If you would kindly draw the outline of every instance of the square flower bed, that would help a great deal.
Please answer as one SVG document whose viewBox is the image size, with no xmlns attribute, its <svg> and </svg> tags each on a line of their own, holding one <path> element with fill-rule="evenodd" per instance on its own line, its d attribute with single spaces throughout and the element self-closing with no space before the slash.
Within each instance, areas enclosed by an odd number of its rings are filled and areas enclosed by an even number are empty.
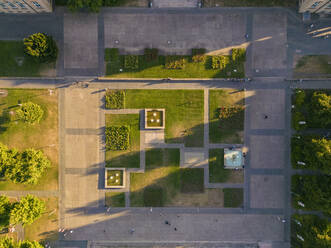
<svg viewBox="0 0 331 248">
<path fill-rule="evenodd" d="M 164 129 L 165 127 L 165 109 L 145 109 L 145 129 Z"/>
<path fill-rule="evenodd" d="M 124 169 L 120 168 L 106 168 L 105 173 L 105 188 L 124 188 L 125 186 L 125 173 Z"/>
</svg>

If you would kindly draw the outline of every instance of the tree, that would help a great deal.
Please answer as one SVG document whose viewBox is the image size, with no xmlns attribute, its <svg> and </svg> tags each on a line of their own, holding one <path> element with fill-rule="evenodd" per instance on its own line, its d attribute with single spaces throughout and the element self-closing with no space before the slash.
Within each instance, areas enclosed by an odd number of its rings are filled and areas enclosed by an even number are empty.
<svg viewBox="0 0 331 248">
<path fill-rule="evenodd" d="M 74 12 L 83 8 L 87 8 L 92 12 L 98 12 L 100 8 L 103 4 L 103 0 L 68 0 L 67 5 L 70 10 Z"/>
<path fill-rule="evenodd" d="M 311 99 L 311 109 L 312 119 L 311 121 L 316 125 L 320 125 L 320 127 L 325 128 L 329 128 L 331 125 L 331 96 L 324 93 L 318 92 L 314 92 L 314 93 Z"/>
<path fill-rule="evenodd" d="M 30 56 L 31 56 L 40 62 L 51 62 L 56 60 L 57 59 L 58 49 L 56 43 L 53 39 L 52 36 L 49 36 L 43 33 L 35 33 L 26 38 L 24 38 L 24 51 Z"/>
<path fill-rule="evenodd" d="M 0 177 L 2 177 L 5 175 L 5 171 L 12 165 L 16 163 L 16 157 L 18 153 L 17 150 L 13 149 L 8 149 L 8 147 L 1 143 L 0 144 Z"/>
<path fill-rule="evenodd" d="M 25 104 L 24 102 L 16 112 L 17 118 L 27 123 L 32 124 L 39 123 L 43 116 L 44 112 L 42 108 L 37 104 L 30 102 L 26 102 Z"/>
<path fill-rule="evenodd" d="M 11 212 L 12 205 L 10 202 L 8 197 L 4 195 L 1 195 L 0 198 L 0 230 L 9 226 L 10 214 L 10 210 Z"/>
<path fill-rule="evenodd" d="M 43 213 L 44 213 L 46 208 L 45 206 L 45 202 L 32 195 L 28 195 L 22 198 L 21 198 L 20 202 L 14 204 L 12 211 L 11 209 L 10 218 L 10 223 L 12 224 L 16 224 L 20 223 L 24 226 L 28 224 L 32 224 L 36 219 L 40 218 Z"/>
<path fill-rule="evenodd" d="M 8 179 L 12 180 L 15 183 L 32 184 L 36 184 L 41 177 L 47 167 L 48 169 L 51 165 L 51 164 L 47 157 L 43 153 L 42 151 L 31 149 L 27 149 L 18 156 L 16 163 L 12 165 L 6 170 L 5 175 Z"/>
<path fill-rule="evenodd" d="M 39 243 L 36 241 L 32 241 L 24 240 L 26 241 L 21 241 L 19 244 L 19 248 L 42 248 L 45 246 L 43 246 Z"/>
<path fill-rule="evenodd" d="M 17 248 L 17 246 L 13 238 L 5 237 L 3 238 L 1 238 L 0 241 L 0 248 Z"/>
</svg>

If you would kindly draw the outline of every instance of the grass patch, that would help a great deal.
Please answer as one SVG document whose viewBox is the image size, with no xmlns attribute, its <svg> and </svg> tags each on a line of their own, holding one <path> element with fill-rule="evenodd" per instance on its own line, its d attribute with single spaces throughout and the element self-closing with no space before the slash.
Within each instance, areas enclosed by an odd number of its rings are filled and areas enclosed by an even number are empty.
<svg viewBox="0 0 331 248">
<path fill-rule="evenodd" d="M 52 197 L 48 198 L 40 198 L 46 202 L 46 211 L 42 216 L 42 217 L 36 220 L 33 224 L 29 225 L 27 225 L 24 229 L 24 238 L 30 240 L 44 241 L 45 240 L 57 240 L 58 238 L 58 198 L 56 197 Z"/>
<path fill-rule="evenodd" d="M 295 77 L 297 77 L 309 75 L 309 77 L 331 77 L 331 64 L 328 63 L 331 62 L 331 55 L 306 55 L 301 57 L 300 57 L 296 63 L 293 72 Z"/>
<path fill-rule="evenodd" d="M 187 146 L 194 147 L 203 147 L 203 112 L 204 96 L 202 90 L 126 90 L 126 108 L 142 109 L 147 108 L 155 109 L 164 108 L 166 117 L 165 120 L 165 141 L 168 143 L 183 143 Z"/>
<path fill-rule="evenodd" d="M 196 168 L 194 169 L 181 169 L 180 172 L 181 192 L 184 193 L 200 193 L 204 192 L 204 169 L 202 168 Z"/>
<path fill-rule="evenodd" d="M 40 63 L 36 61 L 32 58 L 24 53 L 24 46 L 22 41 L 0 41 L 0 58 L 1 56 L 0 65 L 0 76 L 19 77 L 30 76 L 37 77 L 42 76 L 43 72 L 50 70 L 54 70 L 55 66 L 55 63 Z M 23 58 L 23 62 L 20 67 L 17 62 L 17 58 Z"/>
<path fill-rule="evenodd" d="M 209 152 L 209 182 L 212 183 L 243 183 L 244 179 L 243 170 L 239 170 L 225 169 L 224 166 L 224 149 L 210 149 Z"/>
<path fill-rule="evenodd" d="M 297 7 L 297 0 L 247 0 L 204 0 L 203 2 L 203 6 L 206 7 L 257 7 L 273 7 L 277 6 L 284 7 Z"/>
<path fill-rule="evenodd" d="M 245 96 L 244 92 L 232 89 L 222 90 L 209 90 L 209 135 L 210 143 L 243 143 L 244 119 L 244 100 Z M 220 118 L 220 108 L 232 108 L 236 107 L 241 108 L 232 114 L 231 113 L 227 116 L 223 118 Z"/>
<path fill-rule="evenodd" d="M 125 193 L 121 192 L 106 192 L 105 195 L 105 203 L 107 207 L 125 207 Z"/>
<path fill-rule="evenodd" d="M 52 96 L 50 96 L 48 90 L 7 89 L 8 93 L 8 97 L 0 97 L 0 141 L 11 148 L 16 148 L 20 150 L 31 148 L 42 150 L 44 153 L 51 161 L 51 168 L 47 169 L 46 172 L 37 185 L 31 185 L 15 184 L 0 177 L 0 190 L 57 190 L 58 186 L 58 96 L 56 90 Z M 15 111 L 19 108 L 18 103 L 28 102 L 29 101 L 33 102 L 41 106 L 44 111 L 43 117 L 39 123 L 31 125 L 18 121 L 15 115 Z"/>
<path fill-rule="evenodd" d="M 134 66 L 128 66 L 128 55 L 120 55 L 112 60 L 107 61 L 109 56 L 106 57 L 106 76 L 116 78 L 195 78 L 242 78 L 245 76 L 244 65 L 244 61 L 232 61 L 230 56 L 226 55 L 222 56 L 216 56 L 219 57 L 226 58 L 226 64 L 220 68 L 219 67 L 215 68 L 212 65 L 213 56 L 206 56 L 206 58 L 198 61 L 193 59 L 191 55 L 180 55 L 159 56 L 155 59 L 146 59 L 146 55 L 135 55 Z M 106 55 L 108 52 L 110 50 L 106 50 Z"/>
<path fill-rule="evenodd" d="M 179 191 L 180 184 L 179 183 L 179 173 L 180 153 L 179 149 L 151 149 L 146 151 L 146 169 L 145 173 L 130 173 L 130 188 L 131 206 L 136 207 L 164 206 L 166 204 L 170 204 L 172 199 Z M 153 197 L 158 195 L 157 199 L 152 199 Z"/>
<path fill-rule="evenodd" d="M 239 188 L 225 188 L 224 190 L 223 188 L 224 196 L 224 207 L 234 208 L 241 207 L 242 207 L 243 203 L 243 189 Z"/>
<path fill-rule="evenodd" d="M 107 170 L 107 186 L 123 186 L 123 170 Z"/>
<path fill-rule="evenodd" d="M 138 114 L 106 114 L 106 128 L 110 126 L 117 126 L 124 125 L 129 127 L 129 146 L 127 150 L 116 151 L 112 150 L 106 150 L 106 167 L 116 167 L 135 168 L 139 168 L 140 164 L 140 136 L 139 121 L 140 119 Z"/>
</svg>

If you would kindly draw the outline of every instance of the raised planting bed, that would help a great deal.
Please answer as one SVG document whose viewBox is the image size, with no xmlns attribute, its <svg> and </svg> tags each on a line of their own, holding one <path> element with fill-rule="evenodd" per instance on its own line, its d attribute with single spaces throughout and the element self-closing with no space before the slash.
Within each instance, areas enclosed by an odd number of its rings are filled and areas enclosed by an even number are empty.
<svg viewBox="0 0 331 248">
<path fill-rule="evenodd" d="M 120 168 L 106 168 L 105 173 L 105 188 L 124 188 L 125 186 L 125 176 L 124 169 Z"/>
<path fill-rule="evenodd" d="M 145 129 L 164 129 L 165 127 L 165 109 L 145 109 Z"/>
</svg>

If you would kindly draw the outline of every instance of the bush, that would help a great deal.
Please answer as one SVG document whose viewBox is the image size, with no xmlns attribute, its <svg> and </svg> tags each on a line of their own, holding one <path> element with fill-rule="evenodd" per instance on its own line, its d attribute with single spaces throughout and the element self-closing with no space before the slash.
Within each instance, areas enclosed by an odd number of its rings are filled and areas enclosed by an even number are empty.
<svg viewBox="0 0 331 248">
<path fill-rule="evenodd" d="M 57 59 L 58 49 L 56 43 L 51 36 L 49 36 L 43 33 L 35 33 L 26 38 L 24 38 L 24 51 L 30 56 L 34 57 L 37 61 L 42 62 L 51 62 L 56 60 Z"/>
<path fill-rule="evenodd" d="M 107 90 L 105 96 L 105 107 L 108 109 L 124 109 L 125 107 L 125 91 L 123 90 Z"/>
<path fill-rule="evenodd" d="M 185 57 L 184 56 L 174 55 L 169 55 L 165 57 L 165 67 L 168 69 L 182 69 L 184 68 L 187 61 Z"/>
<path fill-rule="evenodd" d="M 125 55 L 124 58 L 124 67 L 127 69 L 138 69 L 139 67 L 139 63 L 138 56 L 136 55 Z"/>
<path fill-rule="evenodd" d="M 246 61 L 246 49 L 244 48 L 235 48 L 231 50 L 233 51 L 232 52 L 231 57 L 233 62 L 237 64 L 240 63 L 242 63 Z"/>
<path fill-rule="evenodd" d="M 109 126 L 111 127 L 106 127 L 106 149 L 109 150 L 126 150 L 128 149 L 130 145 L 130 141 L 129 136 L 130 131 L 128 126 Z"/>
<path fill-rule="evenodd" d="M 40 151 L 32 149 L 28 149 L 20 153 L 16 157 L 16 163 L 9 166 L 5 173 L 5 177 L 9 179 L 15 183 L 32 184 L 36 184 L 42 176 L 46 168 L 50 168 L 51 164 L 47 157 Z"/>
<path fill-rule="evenodd" d="M 14 204 L 14 206 L 10 214 L 10 223 L 12 224 L 16 224 L 20 223 L 24 226 L 28 224 L 32 224 L 36 219 L 40 218 L 43 213 L 44 213 L 46 208 L 45 203 L 45 202 L 32 195 L 26 195 L 25 197 L 21 198 L 20 202 Z"/>
<path fill-rule="evenodd" d="M 105 51 L 105 61 L 108 62 L 117 62 L 119 59 L 119 50 L 116 48 L 106 48 Z"/>
<path fill-rule="evenodd" d="M 212 69 L 218 69 L 223 70 L 230 65 L 230 57 L 228 56 L 212 56 Z"/>
<path fill-rule="evenodd" d="M 192 61 L 196 63 L 203 62 L 203 63 L 205 62 L 207 57 L 205 56 L 206 50 L 207 49 L 201 48 L 195 48 L 197 49 L 192 49 Z"/>
<path fill-rule="evenodd" d="M 98 12 L 100 8 L 103 4 L 103 0 L 68 0 L 67 5 L 70 10 L 74 12 L 83 8 L 88 8 L 89 11 L 94 12 Z"/>
<path fill-rule="evenodd" d="M 43 116 L 44 112 L 42 108 L 37 104 L 30 102 L 26 102 L 28 103 L 23 103 L 20 107 L 16 112 L 17 118 L 29 124 L 32 124 L 39 123 Z"/>
<path fill-rule="evenodd" d="M 306 95 L 304 90 L 297 90 L 295 94 L 295 98 L 294 103 L 295 107 L 299 108 L 302 107 L 303 103 L 304 105 Z"/>
<path fill-rule="evenodd" d="M 151 48 L 146 48 L 144 51 L 144 60 L 147 62 L 153 61 L 157 59 L 158 57 L 158 49 L 154 48 L 150 49 Z"/>
</svg>

